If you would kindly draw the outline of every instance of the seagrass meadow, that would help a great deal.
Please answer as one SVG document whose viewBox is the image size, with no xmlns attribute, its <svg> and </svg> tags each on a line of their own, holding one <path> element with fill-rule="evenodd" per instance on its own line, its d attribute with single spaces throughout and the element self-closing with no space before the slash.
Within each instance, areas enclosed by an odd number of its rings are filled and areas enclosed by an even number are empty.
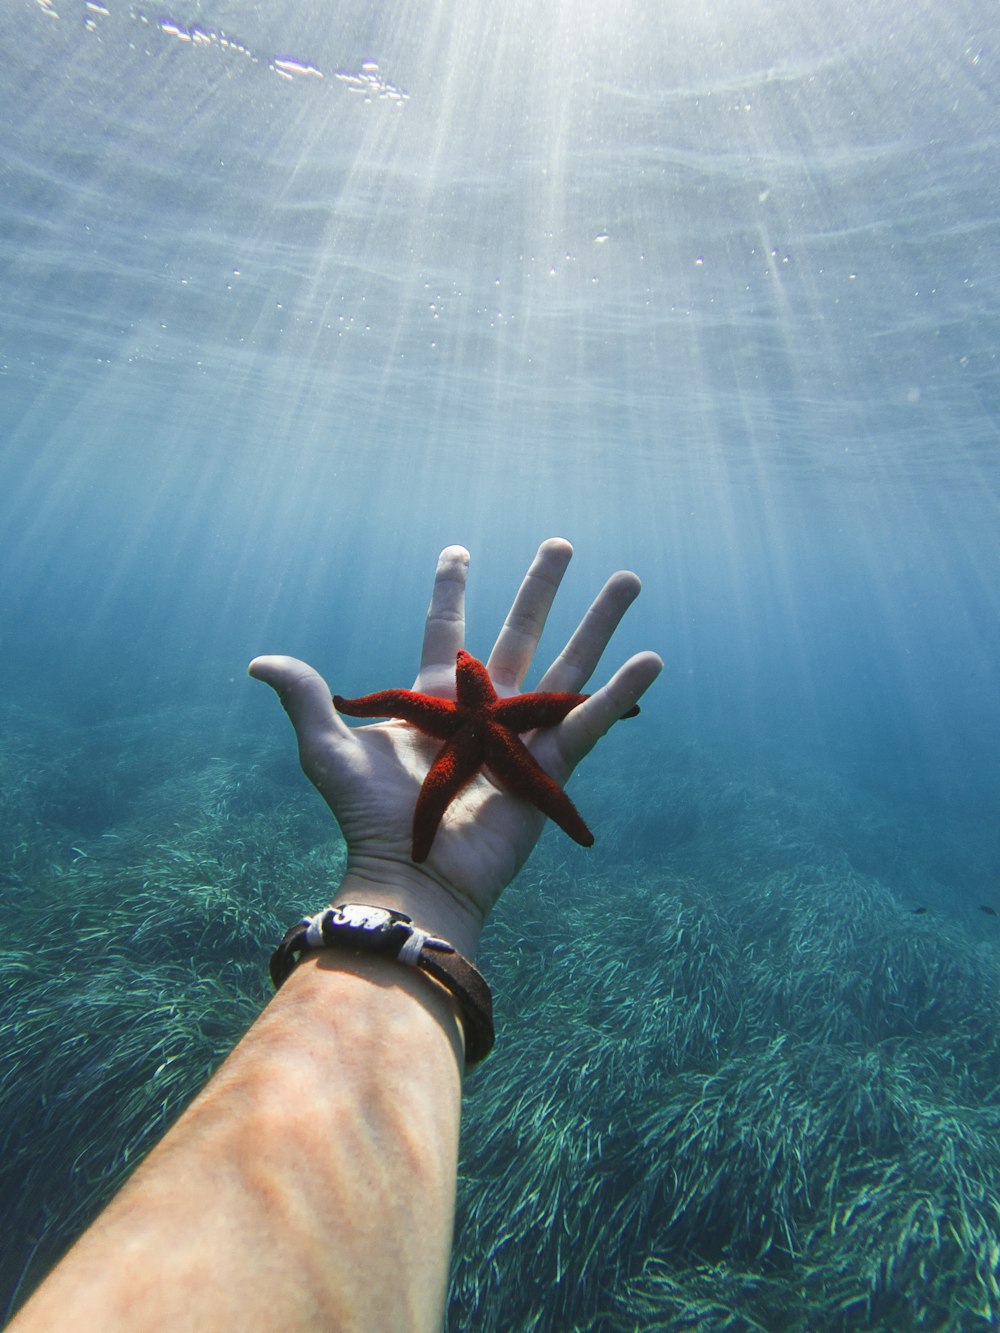
<svg viewBox="0 0 1000 1333">
<path fill-rule="evenodd" d="M 987 1330 L 1000 1323 L 1000 934 L 995 920 L 933 878 L 930 847 L 972 883 L 989 849 L 967 836 L 950 848 L 909 813 L 785 754 L 681 746 L 610 773 L 585 765 L 572 791 L 596 816 L 597 847 L 584 854 L 551 829 L 489 923 L 480 959 L 498 1000 L 498 1049 L 467 1084 L 448 1330 L 484 1330 L 761 1330 Z M 301 907 L 319 905 L 344 859 L 339 835 L 279 738 L 255 738 L 195 708 L 71 725 L 5 705 L 0 760 L 2 1075 L 0 1079 L 0 1310 L 15 1308 L 175 1116 L 266 1002 L 266 955 Z"/>
<path fill-rule="evenodd" d="M 338 828 L 299 770 L 288 722 L 271 691 L 244 674 L 257 654 L 307 661 L 345 699 L 413 684 L 438 553 L 455 543 L 470 552 L 462 647 L 486 663 L 502 625 L 537 647 L 524 686 L 537 690 L 554 661 L 598 690 L 637 652 L 659 653 L 664 673 L 573 773 L 568 789 L 597 841 L 586 851 L 551 826 L 486 925 L 479 960 L 496 996 L 497 1049 L 466 1081 L 447 1333 L 989 1333 L 1000 1328 L 1000 30 L 994 0 L 168 0 L 17 0 L 4 6 L 0 122 L 0 1314 L 16 1309 L 268 1004 L 267 959 L 288 926 L 329 900 L 346 859 Z M 564 538 L 575 551 L 547 616 L 521 621 L 517 589 L 545 539 Z M 599 592 L 614 571 L 633 571 L 643 590 L 616 628 Z"/>
</svg>

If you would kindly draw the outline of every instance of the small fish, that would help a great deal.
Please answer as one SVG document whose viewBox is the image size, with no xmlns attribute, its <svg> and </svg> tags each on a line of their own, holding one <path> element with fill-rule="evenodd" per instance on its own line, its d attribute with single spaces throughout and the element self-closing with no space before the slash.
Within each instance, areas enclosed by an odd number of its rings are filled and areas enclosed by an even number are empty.
<svg viewBox="0 0 1000 1333">
<path fill-rule="evenodd" d="M 988 905 L 980 905 L 979 910 L 988 915 L 994 917 L 998 915 L 997 911 L 992 907 Z"/>
<path fill-rule="evenodd" d="M 912 909 L 912 914 L 916 915 L 920 915 L 928 913 L 928 908 L 925 906 L 920 906 Z"/>
</svg>

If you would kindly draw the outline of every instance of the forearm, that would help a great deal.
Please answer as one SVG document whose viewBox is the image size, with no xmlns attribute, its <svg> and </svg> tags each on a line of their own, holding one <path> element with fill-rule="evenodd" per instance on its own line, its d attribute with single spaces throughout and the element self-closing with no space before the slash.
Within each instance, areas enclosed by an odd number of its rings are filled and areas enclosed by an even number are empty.
<svg viewBox="0 0 1000 1333">
<path fill-rule="evenodd" d="M 339 954 L 306 958 L 196 1101 L 13 1322 L 16 1333 L 73 1325 L 76 1330 L 259 1330 L 433 1330 L 442 1326 L 455 1190 L 461 1087 L 461 1033 L 450 996 L 422 974 L 390 960 Z"/>
</svg>

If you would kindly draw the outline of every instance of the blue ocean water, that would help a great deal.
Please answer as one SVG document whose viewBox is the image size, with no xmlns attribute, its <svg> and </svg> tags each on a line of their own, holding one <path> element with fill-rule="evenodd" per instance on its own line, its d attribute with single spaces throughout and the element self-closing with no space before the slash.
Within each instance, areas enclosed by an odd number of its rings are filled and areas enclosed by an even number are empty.
<svg viewBox="0 0 1000 1333">
<path fill-rule="evenodd" d="M 26 0 L 6 7 L 0 87 L 0 625 L 10 705 L 72 726 L 207 706 L 226 736 L 269 734 L 289 745 L 274 699 L 244 676 L 252 655 L 285 651 L 312 661 L 344 695 L 411 682 L 436 553 L 453 541 L 471 549 L 468 647 L 484 657 L 538 542 L 565 535 L 577 550 L 542 647 L 553 656 L 609 572 L 634 568 L 645 586 L 599 672 L 647 646 L 668 663 L 634 727 L 586 762 L 579 780 L 593 811 L 604 783 L 637 772 L 654 804 L 659 757 L 686 747 L 727 750 L 840 782 L 893 817 L 921 871 L 919 902 L 977 935 L 995 926 L 979 907 L 999 904 L 1000 351 L 1000 21 L 987 0 L 674 5 L 523 2 L 184 3 L 167 10 L 79 0 Z"/>
<path fill-rule="evenodd" d="M 654 9 L 398 6 L 193 7 L 176 14 L 67 2 L 24 5 L 5 26 L 2 282 L 2 620 L 12 679 L 59 710 L 127 708 L 137 695 L 250 700 L 241 667 L 259 650 L 295 651 L 357 688 L 410 675 L 434 555 L 455 540 L 473 551 L 471 642 L 485 652 L 522 567 L 545 535 L 569 536 L 578 552 L 552 646 L 611 568 L 634 567 L 646 585 L 616 652 L 655 646 L 668 661 L 642 741 L 710 732 L 814 747 L 833 764 L 861 764 L 884 789 L 920 790 L 931 818 L 995 811 L 997 580 L 996 289 L 998 112 L 991 85 L 998 27 L 990 5 L 839 7 L 825 15 L 797 6 Z"/>
</svg>

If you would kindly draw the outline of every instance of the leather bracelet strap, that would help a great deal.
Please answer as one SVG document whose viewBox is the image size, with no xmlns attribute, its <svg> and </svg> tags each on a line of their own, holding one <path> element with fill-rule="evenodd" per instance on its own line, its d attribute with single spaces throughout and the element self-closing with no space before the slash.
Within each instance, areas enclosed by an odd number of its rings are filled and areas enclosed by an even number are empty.
<svg viewBox="0 0 1000 1333">
<path fill-rule="evenodd" d="M 490 989 L 482 974 L 463 956 L 453 949 L 450 953 L 433 951 L 423 948 L 417 966 L 449 990 L 455 998 L 465 1035 L 465 1056 L 467 1065 L 476 1064 L 486 1057 L 494 1045 L 495 1035 L 492 1014 L 492 997 Z"/>
<path fill-rule="evenodd" d="M 454 996 L 464 1031 L 466 1065 L 474 1065 L 486 1057 L 494 1043 L 491 991 L 482 974 L 446 941 L 429 935 L 414 925 L 406 914 L 360 904 L 333 905 L 299 922 L 287 932 L 272 955 L 269 966 L 272 983 L 277 990 L 306 952 L 316 948 L 347 949 L 357 952 L 382 954 L 425 972 Z"/>
</svg>

